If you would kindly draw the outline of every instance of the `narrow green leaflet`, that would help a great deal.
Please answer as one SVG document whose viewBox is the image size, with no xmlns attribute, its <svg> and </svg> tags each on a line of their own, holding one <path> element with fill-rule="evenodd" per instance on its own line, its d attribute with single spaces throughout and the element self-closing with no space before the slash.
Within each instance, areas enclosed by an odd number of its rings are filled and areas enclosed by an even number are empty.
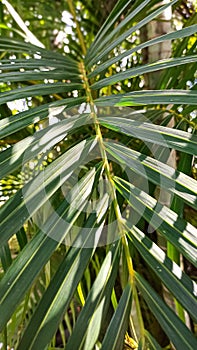
<svg viewBox="0 0 197 350">
<path fill-rule="evenodd" d="M 45 49 L 29 43 L 27 43 L 13 39 L 9 38 L 2 38 L 1 36 L 0 41 L 0 52 L 6 52 L 4 51 L 13 52 L 20 52 L 24 54 L 25 52 L 30 54 L 32 55 L 36 55 L 36 58 L 40 56 L 47 59 L 55 59 L 55 60 L 60 62 L 65 63 L 65 68 L 67 64 L 76 68 L 78 67 L 78 62 L 69 56 L 68 55 L 64 56 L 61 53 L 57 52 L 49 51 Z"/>
<path fill-rule="evenodd" d="M 143 258 L 154 271 L 156 274 L 171 292 L 180 302 L 189 313 L 194 320 L 197 320 L 197 305 L 196 301 L 197 293 L 197 287 L 196 283 L 189 278 L 182 270 L 177 264 L 170 260 L 162 250 L 143 233 L 137 227 L 133 226 L 128 234 L 132 241 L 135 246 Z"/>
<path fill-rule="evenodd" d="M 15 233 L 22 227 L 26 220 L 30 218 L 38 209 L 42 207 L 57 190 L 72 174 L 75 169 L 82 164 L 88 155 L 94 148 L 97 143 L 94 139 L 89 141 L 84 140 L 66 152 L 49 165 L 45 170 L 40 173 L 9 199 L 0 209 L 0 228 L 1 234 L 0 239 L 0 243 L 3 244 Z"/>
<path fill-rule="evenodd" d="M 96 242 L 100 235 L 104 224 L 103 215 L 107 209 L 108 205 L 108 196 L 102 199 L 102 204 L 105 208 L 104 213 L 103 210 L 93 213 L 91 213 L 86 223 L 86 227 L 82 228 L 74 244 L 78 247 L 73 247 L 63 261 L 51 282 L 35 312 L 24 334 L 18 347 L 18 350 L 28 349 L 35 350 L 39 348 L 43 349 L 49 342 L 57 329 L 62 317 L 66 310 L 81 278 L 92 255 L 96 247 Z M 97 203 L 99 207 L 101 203 Z"/>
<path fill-rule="evenodd" d="M 77 98 L 72 98 L 64 99 L 53 102 L 39 106 L 17 114 L 15 116 L 11 116 L 0 120 L 0 138 L 4 138 L 18 131 L 27 126 L 38 122 L 48 117 L 53 116 L 57 117 L 61 114 L 65 112 L 66 108 L 79 105 L 87 100 L 85 97 L 79 97 Z"/>
<path fill-rule="evenodd" d="M 197 348 L 197 341 L 196 339 L 187 327 L 179 318 L 164 302 L 142 276 L 140 276 L 136 271 L 135 276 L 138 287 L 149 308 L 155 316 L 166 333 L 169 338 L 172 342 L 176 349 L 192 350 Z"/>
<path fill-rule="evenodd" d="M 197 90 L 179 90 L 173 89 L 175 90 L 158 90 L 136 91 L 130 92 L 130 93 L 114 95 L 109 96 L 101 97 L 95 100 L 95 104 L 98 106 L 129 106 L 161 104 L 187 104 L 192 106 L 197 104 Z"/>
<path fill-rule="evenodd" d="M 143 332 L 145 333 L 145 337 L 148 341 L 148 345 L 150 348 L 150 350 L 162 350 L 162 349 L 158 343 L 152 335 L 146 330 Z"/>
<path fill-rule="evenodd" d="M 104 298 L 110 297 L 117 273 L 118 266 L 120 255 L 119 242 L 111 247 L 105 258 L 97 277 L 89 293 L 84 306 L 80 313 L 72 333 L 68 340 L 68 342 L 65 349 L 68 350 L 79 349 L 83 348 L 83 342 L 86 337 L 87 329 L 89 323 L 92 319 L 95 311 Z M 94 344 L 97 339 L 93 340 L 93 335 L 90 331 L 91 337 L 90 341 Z M 88 343 L 86 338 L 86 348 L 90 349 L 90 343 Z M 107 310 L 106 303 L 103 311 Z M 101 318 L 103 318 L 103 313 Z M 98 318 L 97 321 L 98 324 Z"/>
<path fill-rule="evenodd" d="M 79 71 L 77 64 L 70 63 L 62 61 L 63 60 L 59 61 L 58 59 L 52 58 L 51 59 L 41 58 L 37 59 L 31 58 L 27 59 L 14 59 L 6 60 L 8 59 L 1 60 L 1 70 L 4 71 L 4 70 L 9 71 L 15 71 L 21 69 L 39 69 L 37 68 L 44 69 L 67 69 L 65 70 L 72 69 L 73 74 L 80 74 Z"/>
<path fill-rule="evenodd" d="M 25 229 L 24 228 L 23 226 L 16 234 L 17 240 L 20 247 L 20 251 L 21 250 L 24 248 L 28 241 Z"/>
<path fill-rule="evenodd" d="M 61 93 L 80 89 L 79 90 L 83 89 L 83 85 L 78 83 L 65 83 L 60 82 L 56 83 L 51 83 L 35 85 L 16 89 L 15 90 L 11 90 L 4 92 L 0 93 L 0 104 L 2 104 L 15 100 L 22 98 L 42 95 L 51 95 L 57 93 Z"/>
<path fill-rule="evenodd" d="M 65 200 L 60 205 L 50 216 L 37 235 L 29 242 L 18 256 L 0 282 L 0 312 L 1 316 L 0 321 L 0 330 L 2 330 L 11 316 L 18 303 L 29 288 L 43 267 L 47 262 L 51 255 L 63 239 L 66 239 L 67 245 L 73 242 L 73 236 L 68 235 L 76 220 L 87 203 L 93 186 L 95 175 L 95 170 L 93 169 L 75 186 L 72 189 Z M 71 201 L 75 198 L 74 202 Z"/>
<path fill-rule="evenodd" d="M 4 151 L 0 153 L 0 178 L 4 178 L 7 174 L 11 174 L 15 170 L 22 166 L 29 161 L 32 160 L 40 154 L 46 154 L 52 149 L 54 145 L 61 141 L 66 137 L 69 132 L 75 132 L 77 128 L 78 128 L 87 123 L 90 123 L 90 118 L 87 114 L 66 119 L 60 122 L 45 128 L 37 132 L 32 136 L 25 138 L 14 145 L 8 148 Z"/>
<path fill-rule="evenodd" d="M 130 313 L 131 309 L 131 303 L 132 297 L 131 299 L 132 294 L 130 285 L 127 285 L 124 290 L 120 300 L 117 308 L 115 312 L 108 328 L 103 341 L 102 343 L 101 350 L 118 350 L 122 349 L 124 341 L 124 336 L 128 326 Z"/>
<path fill-rule="evenodd" d="M 85 345 L 81 348 L 84 350 L 93 350 L 95 345 L 95 344 L 99 338 L 99 334 L 101 330 L 102 324 L 103 323 L 104 323 L 106 315 L 106 311 L 110 302 L 110 295 L 107 295 L 107 299 L 105 298 L 103 298 L 93 314 L 93 315 L 88 325 L 87 329 L 86 338 L 84 344 Z M 107 302 L 107 306 L 106 304 Z"/>
<path fill-rule="evenodd" d="M 156 38 L 154 38 L 139 45 L 138 45 L 131 49 L 123 52 L 114 57 L 111 58 L 103 63 L 98 65 L 94 70 L 94 71 L 89 74 L 90 79 L 91 78 L 106 70 L 108 68 L 115 63 L 116 63 L 126 57 L 130 58 L 129 57 L 131 54 L 135 52 L 159 43 L 161 43 L 167 40 L 173 40 L 181 38 L 187 37 L 197 32 L 197 25 L 193 25 L 188 27 L 187 27 L 177 31 L 171 33 L 165 34 Z"/>
<path fill-rule="evenodd" d="M 192 56 L 188 56 L 176 58 L 163 59 L 163 60 L 148 64 L 134 68 L 128 69 L 126 71 L 118 73 L 107 78 L 101 79 L 97 82 L 92 85 L 91 84 L 91 89 L 95 90 L 96 89 L 100 89 L 106 86 L 109 86 L 117 83 L 123 80 L 127 79 L 144 74 L 159 71 L 157 70 L 167 69 L 181 65 L 186 64 L 192 63 L 197 61 L 197 55 L 190 55 Z"/>
<path fill-rule="evenodd" d="M 188 153 L 192 155 L 197 155 L 197 136 L 184 131 L 170 128 L 161 126 L 155 125 L 151 123 L 133 120 L 127 118 L 115 117 L 100 117 L 99 119 L 102 125 L 108 128 L 145 141 L 156 144 L 171 148 Z"/>
<path fill-rule="evenodd" d="M 0 258 L 1 262 L 4 272 L 6 271 L 11 264 L 12 262 L 11 251 L 8 244 L 9 243 L 5 243 L 4 245 L 0 247 Z"/>
<path fill-rule="evenodd" d="M 140 215 L 142 217 L 156 230 L 157 230 L 183 254 L 190 261 L 197 267 L 197 230 L 194 226 L 182 219 L 174 212 L 165 206 L 162 205 L 149 195 L 126 181 L 119 178 L 114 178 L 117 189 L 128 202 L 132 208 L 136 210 Z"/>
<path fill-rule="evenodd" d="M 144 178 L 174 194 L 175 194 L 195 209 L 197 208 L 197 190 L 196 181 L 190 177 L 153 158 L 149 157 L 138 152 L 121 145 L 111 142 L 105 142 L 106 148 L 107 150 L 119 164 L 123 164 L 124 168 L 130 169 Z"/>
<path fill-rule="evenodd" d="M 39 81 L 46 79 L 61 80 L 71 79 L 77 83 L 81 83 L 81 79 L 79 78 L 79 74 L 80 73 L 76 74 L 71 71 L 61 68 L 63 69 L 52 69 L 50 70 L 45 68 L 45 70 L 40 69 L 24 71 L 25 72 L 15 72 L 17 71 L 5 73 L 0 75 L 0 83 L 9 82 L 17 82 L 33 80 L 34 81 L 38 80 Z M 79 85 L 77 88 L 80 89 Z"/>
</svg>

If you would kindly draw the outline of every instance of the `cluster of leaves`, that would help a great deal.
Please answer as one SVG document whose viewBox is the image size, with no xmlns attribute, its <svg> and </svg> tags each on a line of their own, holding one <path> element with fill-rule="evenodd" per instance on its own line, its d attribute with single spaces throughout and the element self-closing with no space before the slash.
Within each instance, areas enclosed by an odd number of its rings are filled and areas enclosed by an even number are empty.
<svg viewBox="0 0 197 350">
<path fill-rule="evenodd" d="M 197 57 L 195 42 L 197 26 L 194 21 L 196 15 L 191 16 L 189 24 L 181 29 L 141 43 L 138 38 L 132 41 L 132 36 L 171 5 L 175 6 L 177 0 L 164 4 L 154 0 L 118 0 L 100 28 L 92 13 L 94 9 L 82 1 L 75 5 L 83 9 L 84 18 L 79 18 L 73 2 L 69 0 L 64 7 L 64 2 L 55 2 L 61 9 L 70 11 L 74 21 L 73 34 L 77 43 L 70 41 L 70 54 L 65 54 L 34 45 L 30 42 L 18 40 L 17 31 L 12 32 L 12 37 L 0 37 L 1 67 L 0 81 L 2 88 L 0 99 L 1 109 L 0 134 L 3 141 L 0 156 L 1 186 L 9 186 L 10 179 L 19 179 L 16 189 L 0 208 L 0 255 L 3 269 L 0 282 L 0 328 L 4 346 L 14 346 L 17 350 L 32 349 L 57 349 L 59 337 L 64 349 L 112 349 L 116 350 L 124 348 L 159 349 L 171 342 L 176 349 L 195 349 L 197 344 L 193 329 L 197 316 L 196 284 L 179 265 L 180 255 L 193 268 L 196 264 L 196 228 L 184 218 L 184 206 L 197 210 L 196 181 L 191 175 L 193 156 L 197 156 L 196 122 L 194 116 L 197 98 L 197 92 L 194 83 Z M 174 57 L 156 62 L 144 64 L 133 58 L 143 49 L 169 40 L 174 41 Z M 144 74 L 154 73 L 161 70 L 165 71 L 157 90 L 140 90 L 139 84 Z M 172 195 L 172 203 L 170 209 L 154 196 L 156 186 Z M 179 315 L 163 300 L 162 284 L 175 299 L 176 309 Z M 166 164 L 171 149 L 177 151 L 179 162 L 176 170 Z M 25 100 L 26 110 L 12 115 L 10 102 Z M 169 249 L 162 249 L 156 238 L 156 229 Z M 13 242 L 19 251 L 16 258 L 10 248 Z M 191 321 L 190 329 L 186 326 L 185 310 Z M 174 129 L 167 126 L 173 117 L 175 121 Z M 32 8 L 39 7 L 38 2 L 32 2 Z M 187 80 L 194 82 L 188 87 Z M 94 24 L 92 32 L 87 31 Z M 41 5 L 48 11 L 42 0 Z"/>
</svg>

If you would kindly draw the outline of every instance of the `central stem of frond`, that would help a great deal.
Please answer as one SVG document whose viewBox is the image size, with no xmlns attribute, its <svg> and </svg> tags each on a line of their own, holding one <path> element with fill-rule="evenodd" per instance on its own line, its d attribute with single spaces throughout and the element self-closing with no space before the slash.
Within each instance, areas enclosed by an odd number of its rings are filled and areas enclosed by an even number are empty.
<svg viewBox="0 0 197 350">
<path fill-rule="evenodd" d="M 110 188 L 109 194 L 111 197 L 118 226 L 119 233 L 122 238 L 122 242 L 127 260 L 128 270 L 130 279 L 130 283 L 134 286 L 134 272 L 133 267 L 132 260 L 130 256 L 127 239 L 125 233 L 125 223 L 122 217 L 117 198 L 116 193 L 115 187 L 112 174 L 107 156 L 105 147 L 100 126 L 97 114 L 97 110 L 93 99 L 89 82 L 83 62 L 80 62 L 80 70 L 84 84 L 84 88 L 86 93 L 87 98 L 87 102 L 90 106 L 90 114 L 92 118 L 99 146 L 99 148 L 103 162 L 103 165 L 107 179 L 108 179 Z"/>
</svg>

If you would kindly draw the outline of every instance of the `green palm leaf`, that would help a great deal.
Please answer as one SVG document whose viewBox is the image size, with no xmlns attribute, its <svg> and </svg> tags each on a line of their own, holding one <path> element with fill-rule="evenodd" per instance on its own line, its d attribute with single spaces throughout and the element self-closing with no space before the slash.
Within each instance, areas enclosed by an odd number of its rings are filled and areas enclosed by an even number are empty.
<svg viewBox="0 0 197 350">
<path fill-rule="evenodd" d="M 112 143 L 106 143 L 106 148 L 109 153 L 120 163 L 128 167 L 139 175 L 147 179 L 153 183 L 162 187 L 170 192 L 175 194 L 195 209 L 197 205 L 196 188 L 196 181 L 183 173 L 177 171 L 156 159 L 146 156 L 140 153 L 127 148 L 124 146 L 118 144 Z M 142 172 L 142 167 L 144 167 L 145 171 L 146 172 Z"/>
<path fill-rule="evenodd" d="M 130 237 L 145 261 L 147 262 L 166 286 L 176 297 L 180 302 L 188 311 L 195 320 L 196 318 L 196 303 L 197 285 L 184 274 L 181 270 L 179 266 L 174 263 L 166 257 L 164 252 L 152 242 L 151 242 L 149 238 L 144 235 L 140 230 L 135 227 L 131 228 L 131 233 Z"/>
<path fill-rule="evenodd" d="M 138 287 L 147 303 L 151 309 L 153 313 L 154 313 L 176 348 L 192 349 L 196 347 L 197 343 L 196 339 L 191 334 L 189 330 L 173 312 L 159 297 L 154 291 L 143 277 L 136 273 L 136 278 Z"/>
<path fill-rule="evenodd" d="M 108 328 L 105 336 L 103 341 L 101 349 L 104 350 L 111 349 L 116 350 L 120 349 L 123 345 L 125 331 L 127 328 L 131 306 L 131 298 L 132 294 L 130 285 L 127 285 L 124 290 L 124 291 L 114 315 Z"/>
<path fill-rule="evenodd" d="M 28 218 L 32 216 L 57 190 L 72 174 L 75 169 L 80 165 L 94 146 L 94 141 L 83 141 L 58 158 L 54 163 L 47 167 L 44 173 L 39 173 L 34 179 L 29 182 L 13 196 L 12 196 L 0 210 L 1 220 L 1 241 L 2 243 L 6 241 L 16 232 L 21 228 Z M 16 215 L 19 220 L 16 220 Z"/>
<path fill-rule="evenodd" d="M 118 190 L 128 202 L 134 210 L 136 210 L 140 215 L 140 217 L 144 217 L 150 224 L 153 227 L 157 230 L 170 242 L 197 267 L 197 242 L 196 237 L 197 231 L 195 227 L 188 223 L 184 220 L 178 217 L 178 215 L 168 208 L 163 206 L 159 203 L 153 198 L 146 193 L 129 183 L 119 178 L 115 178 Z"/>
<path fill-rule="evenodd" d="M 136 106 L 158 104 L 182 104 L 196 105 L 197 92 L 194 90 L 177 90 L 160 90 L 134 91 L 126 94 L 122 94 L 107 96 L 105 98 L 101 97 L 95 101 L 96 105 L 101 106 Z"/>
<path fill-rule="evenodd" d="M 168 69 L 172 67 L 176 67 L 180 65 L 192 63 L 197 61 L 197 59 L 196 55 L 192 55 L 190 56 L 175 58 L 164 59 L 161 61 L 156 62 L 137 67 L 129 69 L 123 72 L 115 74 L 108 78 L 101 79 L 97 82 L 90 87 L 94 90 L 95 89 L 100 89 L 107 86 L 115 84 L 123 80 L 132 78 L 140 75 L 158 71 L 164 69 Z"/>
<path fill-rule="evenodd" d="M 162 35 L 157 38 L 152 39 L 146 42 L 136 46 L 135 47 L 120 54 L 110 59 L 103 63 L 98 65 L 98 67 L 94 69 L 94 71 L 90 73 L 89 77 L 93 77 L 100 73 L 104 71 L 113 64 L 121 60 L 126 57 L 129 57 L 132 53 L 137 52 L 137 51 L 148 47 L 156 44 L 161 43 L 167 40 L 172 40 L 189 36 L 197 32 L 197 28 L 196 24 L 191 26 L 187 27 L 175 32 Z"/>
<path fill-rule="evenodd" d="M 24 294 L 29 288 L 40 271 L 42 267 L 46 264 L 51 255 L 61 242 L 66 236 L 83 209 L 91 192 L 94 179 L 95 172 L 91 171 L 79 184 L 72 189 L 67 198 L 51 216 L 40 231 L 26 246 L 23 252 L 18 257 L 11 266 L 8 272 L 0 282 L 1 286 L 0 297 L 1 301 L 0 308 L 2 316 L 0 323 L 0 330 L 5 325 L 12 313 L 14 308 L 19 302 Z M 69 196 L 71 200 L 74 195 L 77 205 L 72 207 L 69 202 Z M 68 236 L 67 241 L 71 244 L 74 238 Z M 76 193 L 81 189 L 83 189 L 76 195 Z M 57 221 L 57 215 L 59 218 Z"/>
<path fill-rule="evenodd" d="M 67 84 L 60 82 L 59 83 L 43 84 L 36 85 L 32 86 L 24 87 L 23 88 L 1 93 L 0 96 L 0 104 L 1 104 L 22 98 L 24 98 L 32 96 L 42 95 L 42 96 L 56 93 L 72 91 L 76 89 L 83 89 L 83 85 L 78 83 L 78 84 L 73 83 Z"/>
<path fill-rule="evenodd" d="M 87 63 L 88 65 L 92 65 L 96 63 L 101 59 L 107 55 L 111 50 L 121 43 L 130 35 L 157 16 L 167 8 L 170 6 L 170 4 L 166 4 L 158 9 L 138 23 L 134 26 L 127 30 L 122 34 L 121 35 L 119 34 L 117 39 L 113 40 L 115 41 L 111 40 L 114 34 L 116 34 L 123 25 L 128 23 L 134 17 L 151 1 L 149 0 L 145 0 L 135 9 L 125 18 L 125 20 L 120 23 L 118 27 L 113 30 L 107 37 L 106 39 L 102 41 L 101 45 L 96 47 L 96 53 L 100 49 L 104 47 L 103 51 L 97 55 L 89 62 L 91 55 L 87 54 L 87 59 L 88 59 Z M 177 2 L 177 0 L 173 0 L 172 2 L 171 0 L 171 5 L 175 3 Z"/>
<path fill-rule="evenodd" d="M 107 18 L 99 18 L 97 9 L 104 10 L 113 4 L 68 0 L 63 8 L 59 2 L 30 1 L 28 12 L 29 29 L 33 30 L 40 23 L 40 39 L 50 50 L 17 40 L 22 30 L 7 29 L 12 21 L 8 12 L 4 12 L 4 2 L 0 2 L 1 31 L 0 46 L 1 57 L 0 94 L 0 192 L 2 199 L 0 210 L 0 257 L 1 261 L 0 270 L 0 343 L 20 350 L 31 349 L 55 350 L 59 348 L 93 350 L 121 350 L 129 344 L 126 340 L 130 338 L 139 349 L 161 349 L 171 341 L 176 349 L 193 349 L 197 347 L 194 332 L 184 324 L 184 314 L 188 312 L 193 327 L 196 321 L 196 289 L 194 268 L 197 264 L 196 218 L 197 202 L 195 159 L 197 155 L 196 118 L 195 109 L 197 102 L 195 83 L 196 45 L 196 15 L 192 13 L 192 4 L 188 13 L 188 23 L 183 28 L 148 39 L 142 42 L 143 26 L 161 24 L 161 12 L 176 8 L 177 0 L 164 3 L 152 0 L 134 1 L 118 0 Z M 143 50 L 155 49 L 170 41 L 173 49 L 170 58 L 148 60 L 143 64 Z M 176 311 L 169 308 L 156 291 L 158 286 L 165 285 L 172 297 L 176 299 Z M 161 191 L 166 190 L 173 200 L 170 208 L 160 203 L 160 195 L 154 198 L 155 186 Z M 165 332 L 163 344 L 159 334 L 152 332 L 146 306 L 152 312 L 159 332 L 159 323 Z M 58 5 L 63 19 L 65 9 L 72 15 L 71 34 L 67 34 L 67 24 L 63 24 L 56 14 Z M 149 232 L 150 227 L 157 231 L 168 247 L 167 252 L 153 241 Z M 148 74 L 154 74 L 157 88 L 141 90 Z M 171 150 L 177 151 L 178 167 L 174 169 L 166 163 Z M 13 19 L 21 8 L 22 1 L 11 1 Z M 55 33 L 65 33 L 60 53 L 55 43 L 58 39 Z M 172 260 L 176 254 L 186 265 L 181 267 Z M 152 269 L 153 275 L 153 287 L 147 282 Z M 27 110 L 20 109 L 18 101 L 23 102 Z M 169 127 L 168 122 L 174 118 L 174 127 Z M 56 341 L 60 334 L 62 339 L 61 346 Z M 159 82 L 157 72 L 164 73 Z M 144 260 L 148 268 L 144 272 Z M 98 30 L 100 19 L 103 23 Z M 79 307 L 76 313 L 75 304 Z"/>
<path fill-rule="evenodd" d="M 53 115 L 59 115 L 59 113 L 63 113 L 68 108 L 73 106 L 79 105 L 86 101 L 86 97 L 81 97 L 77 98 L 68 98 L 42 105 L 17 114 L 17 115 L 6 118 L 0 120 L 0 138 L 4 138 L 34 123 L 41 121 L 48 117 L 50 113 Z"/>
<path fill-rule="evenodd" d="M 89 349 L 91 348 L 91 343 L 94 345 L 97 340 L 98 335 L 100 331 L 101 325 L 98 321 L 98 315 L 94 316 L 101 303 L 104 306 L 101 310 L 102 313 L 100 318 L 102 323 L 107 312 L 110 300 L 109 297 L 110 297 L 117 273 L 119 260 L 120 256 L 120 248 L 118 243 L 115 247 L 111 247 L 105 258 L 98 275 L 89 293 L 84 306 L 80 313 L 80 314 L 72 334 L 67 343 L 66 349 L 70 350 L 74 348 L 83 348 L 83 343 L 86 338 L 85 346 Z M 89 331 L 90 335 L 88 340 L 87 333 L 87 326 L 93 319 L 95 318 L 97 324 Z"/>
<path fill-rule="evenodd" d="M 188 133 L 183 131 L 165 127 L 153 125 L 154 124 L 144 122 L 140 122 L 126 118 L 110 117 L 105 118 L 100 118 L 101 124 L 111 129 L 125 134 L 131 136 L 136 137 L 144 141 L 152 143 L 161 145 L 165 147 L 173 148 L 193 155 L 197 155 L 197 136 Z M 184 146 L 187 139 L 187 147 Z"/>
<path fill-rule="evenodd" d="M 98 210 L 97 215 L 94 213 L 90 215 L 85 225 L 89 229 L 87 235 L 87 231 L 84 226 L 79 234 L 73 244 L 81 248 L 77 248 L 73 247 L 65 258 L 57 271 L 46 292 L 43 296 L 43 298 L 34 315 L 18 348 L 19 349 L 29 348 L 33 349 L 37 349 L 38 346 L 44 348 L 49 342 L 56 330 L 63 314 L 68 306 L 72 296 L 77 287 L 77 286 L 90 259 L 96 246 L 96 241 L 101 233 L 103 225 L 103 211 Z M 106 205 L 103 202 L 102 205 Z M 93 232 L 95 232 L 95 237 L 93 233 Z"/>
</svg>

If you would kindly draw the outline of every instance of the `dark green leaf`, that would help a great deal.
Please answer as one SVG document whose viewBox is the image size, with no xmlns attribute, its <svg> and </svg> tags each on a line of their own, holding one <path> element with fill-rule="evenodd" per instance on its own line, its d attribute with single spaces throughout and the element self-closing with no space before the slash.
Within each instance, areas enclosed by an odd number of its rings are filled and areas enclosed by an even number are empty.
<svg viewBox="0 0 197 350">
<path fill-rule="evenodd" d="M 61 141 L 66 138 L 67 134 L 72 131 L 73 133 L 78 128 L 85 124 L 90 122 L 90 118 L 88 115 L 84 115 L 79 117 L 80 116 L 73 117 L 52 125 L 37 132 L 32 136 L 30 136 L 18 142 L 13 146 L 8 148 L 0 154 L 0 167 L 1 169 L 0 174 L 0 178 L 4 177 L 20 167 L 25 165 L 29 161 L 34 159 L 40 154 L 47 154 L 55 145 Z"/>
<path fill-rule="evenodd" d="M 53 162 L 43 171 L 37 175 L 34 179 L 29 182 L 6 202 L 0 209 L 0 216 L 1 220 L 0 223 L 1 235 L 0 239 L 2 245 L 15 233 L 22 227 L 24 223 L 42 207 L 57 190 L 72 174 L 75 169 L 83 163 L 89 153 L 93 149 L 96 144 L 96 140 L 91 140 L 87 141 L 85 140 L 75 146 L 68 151 Z"/>
<path fill-rule="evenodd" d="M 127 118 L 115 117 L 107 117 L 105 118 L 101 117 L 99 119 L 102 125 L 106 126 L 108 128 L 145 141 L 156 144 L 171 148 L 188 153 L 193 155 L 197 155 L 197 136 L 184 131 L 170 128 L 156 125 L 147 122 L 132 120 Z"/>
<path fill-rule="evenodd" d="M 124 24 L 126 24 L 144 8 L 150 1 L 151 0 L 144 0 L 143 2 L 139 4 L 140 5 L 126 17 L 104 40 L 102 40 L 101 44 L 95 48 L 93 57 L 90 56 L 88 62 L 88 66 L 93 65 L 105 57 L 107 57 L 107 54 L 121 43 L 128 37 L 137 30 L 149 22 L 160 14 L 171 5 L 175 4 L 178 0 L 173 0 L 169 3 L 165 4 L 154 11 L 149 15 L 144 18 L 139 22 L 133 26 L 131 27 L 121 34 L 118 35 L 114 40 L 112 39 L 115 34 L 122 28 Z M 102 51 L 100 52 L 97 54 L 98 51 Z"/>
<path fill-rule="evenodd" d="M 59 117 L 58 116 L 65 112 L 66 108 L 73 106 L 77 106 L 86 101 L 86 97 L 81 97 L 77 98 L 72 98 L 64 99 L 46 104 L 28 110 L 17 114 L 17 115 L 6 118 L 0 120 L 0 138 L 4 138 L 11 134 L 12 134 L 31 124 L 36 123 L 52 115 Z"/>
<path fill-rule="evenodd" d="M 117 350 L 122 349 L 124 341 L 124 336 L 128 326 L 130 313 L 131 309 L 131 296 L 132 294 L 130 285 L 127 285 L 123 292 L 117 308 L 111 321 L 106 333 L 103 341 L 102 344 L 101 350 Z"/>
<path fill-rule="evenodd" d="M 125 94 L 121 94 L 101 97 L 95 101 L 96 105 L 101 106 L 130 106 L 160 104 L 179 104 L 197 105 L 197 90 L 186 90 L 188 91 L 182 90 L 149 90 L 147 91 L 135 91 Z"/>
<path fill-rule="evenodd" d="M 167 40 L 172 40 L 189 36 L 193 34 L 197 31 L 197 25 L 194 25 L 187 27 L 180 30 L 157 37 L 138 45 L 131 49 L 119 54 L 96 67 L 93 72 L 90 73 L 89 76 L 91 78 L 106 70 L 110 66 L 126 57 L 130 58 L 128 57 L 133 53 L 153 45 L 161 43 Z"/>
<path fill-rule="evenodd" d="M 64 238 L 67 245 L 73 244 L 74 238 L 72 234 L 69 237 L 69 233 L 75 221 L 87 203 L 94 182 L 95 170 L 93 169 L 75 186 L 72 189 L 65 200 L 60 205 L 51 215 L 38 233 L 25 247 L 11 266 L 4 277 L 0 282 L 0 311 L 1 315 L 0 324 L 1 331 L 11 316 L 14 310 L 37 276 L 40 271 L 47 262 L 51 255 Z M 72 198 L 75 198 L 75 202 L 71 202 Z M 87 229 L 84 233 L 87 233 Z M 73 251 L 78 251 L 74 249 Z"/>
<path fill-rule="evenodd" d="M 172 342 L 176 349 L 192 350 L 197 347 L 197 341 L 190 331 L 175 314 L 162 300 L 158 295 L 142 276 L 137 273 L 135 275 L 136 277 L 137 285 L 143 297 L 147 303 L 149 307 L 153 313 Z"/>
<path fill-rule="evenodd" d="M 188 176 L 155 159 L 142 154 L 136 151 L 129 149 L 122 145 L 116 144 L 112 142 L 105 142 L 107 150 L 115 159 L 118 163 L 129 168 L 137 174 L 157 185 L 176 195 L 193 207 L 197 209 L 197 192 L 196 181 Z"/>
<path fill-rule="evenodd" d="M 3 104 L 11 101 L 28 97 L 36 96 L 43 95 L 41 96 L 48 95 L 52 95 L 57 93 L 61 93 L 75 90 L 79 89 L 79 90 L 83 89 L 83 84 L 67 83 L 68 84 L 60 82 L 58 83 L 51 83 L 36 85 L 21 88 L 4 92 L 0 93 L 0 104 Z"/>
<path fill-rule="evenodd" d="M 96 240 L 100 236 L 103 225 L 103 217 L 99 217 L 101 213 L 99 211 L 97 216 L 96 213 L 91 213 L 86 224 L 88 231 L 87 231 L 84 226 L 73 244 L 80 248 L 73 247 L 63 261 L 56 273 L 44 295 L 33 316 L 32 317 L 30 322 L 18 347 L 18 350 L 26 348 L 34 350 L 38 349 L 38 347 L 43 348 L 48 344 L 53 336 L 64 313 L 69 305 L 72 296 L 75 291 L 80 280 L 96 246 Z"/>
<path fill-rule="evenodd" d="M 142 217 L 156 230 L 157 230 L 170 242 L 183 254 L 197 267 L 197 229 L 193 226 L 182 219 L 174 212 L 165 206 L 159 203 L 153 198 L 148 194 L 129 183 L 119 178 L 115 178 L 115 182 L 117 183 L 117 188 L 133 209 L 137 211 L 140 215 Z"/>
<path fill-rule="evenodd" d="M 180 65 L 192 63 L 197 61 L 197 56 L 195 55 L 190 55 L 192 56 L 188 56 L 176 58 L 172 58 L 164 59 L 161 61 L 156 62 L 148 64 L 134 68 L 128 69 L 126 71 L 118 73 L 107 78 L 101 79 L 97 82 L 90 87 L 94 90 L 95 89 L 100 89 L 106 86 L 109 86 L 117 83 L 123 80 L 138 76 L 147 73 L 155 72 L 159 70 L 165 69 L 169 69 L 169 68 L 178 66 Z"/>
<path fill-rule="evenodd" d="M 83 347 L 84 338 L 86 337 L 87 329 L 89 323 L 93 318 L 95 311 L 101 302 L 110 296 L 113 288 L 117 272 L 118 265 L 119 259 L 119 244 L 116 244 L 114 247 L 112 246 L 107 254 L 99 272 L 95 281 L 89 293 L 84 306 L 80 313 L 72 333 L 70 337 L 66 346 L 66 350 L 79 349 Z M 90 343 L 88 343 L 86 338 L 86 347 L 90 350 Z M 91 340 L 93 344 L 95 343 L 92 332 L 91 333 Z M 105 301 L 105 307 L 103 311 L 107 310 L 107 306 Z M 102 315 L 99 319 L 103 319 Z M 97 319 L 97 325 L 98 323 L 98 317 Z"/>
<path fill-rule="evenodd" d="M 181 269 L 178 265 L 170 260 L 163 251 L 135 226 L 130 229 L 131 234 L 130 236 L 133 243 L 136 247 L 145 261 L 146 261 L 156 274 L 166 286 L 180 302 L 184 307 L 190 314 L 194 320 L 197 320 L 197 305 L 196 301 L 197 291 L 197 287 L 196 283 L 191 280 Z"/>
</svg>

